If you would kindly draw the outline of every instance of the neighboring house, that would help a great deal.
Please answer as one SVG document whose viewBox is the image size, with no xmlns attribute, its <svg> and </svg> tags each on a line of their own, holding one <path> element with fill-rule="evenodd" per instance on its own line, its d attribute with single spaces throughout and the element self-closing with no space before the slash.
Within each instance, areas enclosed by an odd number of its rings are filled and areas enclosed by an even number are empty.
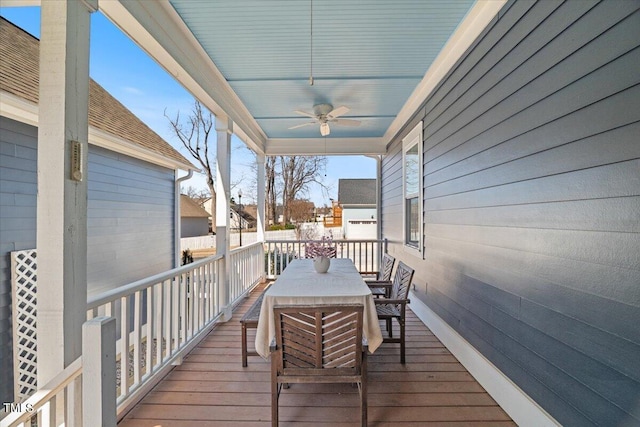
<svg viewBox="0 0 640 427">
<path fill-rule="evenodd" d="M 342 227 L 342 207 L 338 200 L 330 199 L 331 203 L 331 208 L 326 208 L 328 213 L 325 214 L 323 218 L 324 226 L 327 227 Z"/>
<path fill-rule="evenodd" d="M 181 237 L 183 238 L 187 237 L 204 236 L 209 234 L 209 214 L 199 203 L 188 196 L 181 193 L 180 199 L 181 215 Z"/>
<path fill-rule="evenodd" d="M 257 219 L 256 219 L 258 215 L 257 210 L 257 205 L 255 204 L 243 204 L 243 217 L 246 213 L 249 223 L 250 223 L 248 227 L 253 228 L 257 226 Z"/>
<path fill-rule="evenodd" d="M 377 239 L 377 186 L 376 179 L 340 179 L 338 186 L 338 201 L 342 209 L 342 227 L 344 239 Z"/>
<path fill-rule="evenodd" d="M 284 209 L 282 205 L 277 205 L 276 208 L 276 224 L 282 224 L 284 219 L 284 214 L 283 216 Z M 267 210 L 266 216 L 266 220 L 269 225 L 275 225 L 272 219 L 269 211 Z"/>
<path fill-rule="evenodd" d="M 208 220 L 208 224 L 209 232 L 212 232 L 213 228 L 213 219 L 212 198 L 208 196 L 200 196 L 202 197 L 197 197 L 193 199 L 209 214 Z"/>
<path fill-rule="evenodd" d="M 230 231 L 238 231 L 242 223 L 242 229 L 248 229 L 256 227 L 257 205 L 242 205 L 242 210 L 240 210 L 238 205 L 232 201 L 230 204 Z M 199 198 L 192 199 L 201 206 L 209 215 L 209 227 L 211 230 L 212 219 L 212 199 L 209 197 L 199 197 Z M 188 237 L 183 235 L 182 237 Z"/>
<path fill-rule="evenodd" d="M 243 230 L 255 227 L 256 220 L 250 213 L 246 211 L 246 206 L 242 204 L 242 209 L 238 204 L 232 203 L 230 207 L 231 211 L 230 220 L 230 231 L 238 231 L 241 227 Z"/>
<path fill-rule="evenodd" d="M 87 287 L 91 295 L 173 268 L 176 261 L 176 191 L 178 171 L 196 168 L 96 83 L 91 80 L 89 108 L 88 197 Z M 10 252 L 36 248 L 37 156 L 38 145 L 39 43 L 37 39 L 5 20 L 0 18 L 0 217 L 0 386 L 0 402 L 13 402 Z"/>
</svg>

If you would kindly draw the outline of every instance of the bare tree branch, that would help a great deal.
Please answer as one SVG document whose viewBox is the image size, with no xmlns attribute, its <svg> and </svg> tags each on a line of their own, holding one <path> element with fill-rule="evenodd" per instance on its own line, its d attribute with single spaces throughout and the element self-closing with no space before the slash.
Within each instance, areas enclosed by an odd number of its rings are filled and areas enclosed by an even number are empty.
<svg viewBox="0 0 640 427">
<path fill-rule="evenodd" d="M 282 156 L 279 158 L 281 168 L 280 172 L 283 184 L 282 198 L 283 204 L 283 217 L 285 223 L 289 222 L 291 215 L 290 205 L 296 197 L 306 191 L 311 183 L 316 183 L 324 187 L 322 180 L 321 171 L 326 164 L 326 157 L 310 156 Z"/>
<path fill-rule="evenodd" d="M 190 115 L 185 119 L 181 119 L 180 112 L 177 113 L 175 119 L 171 119 L 167 114 L 166 109 L 164 115 L 169 121 L 172 131 L 191 155 L 200 165 L 206 177 L 207 184 L 212 200 L 212 214 L 215 219 L 216 205 L 215 176 L 215 157 L 209 155 L 209 138 L 214 127 L 214 117 L 209 111 L 205 111 L 199 102 L 195 101 Z M 215 221 L 212 227 L 215 232 Z"/>
</svg>

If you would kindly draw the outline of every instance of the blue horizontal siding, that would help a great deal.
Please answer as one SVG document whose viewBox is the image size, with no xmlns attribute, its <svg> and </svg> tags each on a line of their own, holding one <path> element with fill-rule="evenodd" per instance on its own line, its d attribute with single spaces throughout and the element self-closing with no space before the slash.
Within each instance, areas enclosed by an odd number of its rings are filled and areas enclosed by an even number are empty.
<svg viewBox="0 0 640 427">
<path fill-rule="evenodd" d="M 406 255 L 402 247 L 402 195 L 401 133 L 383 161 L 383 235 L 391 241 L 390 252 L 416 269 L 416 295 L 564 426 L 640 425 L 640 167 L 640 3 L 632 1 L 517 2 L 509 2 L 499 16 L 439 85 L 411 122 L 424 121 L 424 260 Z"/>
<path fill-rule="evenodd" d="M 23 249 L 33 249 L 36 244 L 36 223 L 37 175 L 36 165 L 37 149 L 37 129 L 27 125 L 0 116 L 0 261 L 0 402 L 13 402 L 13 366 L 11 309 L 10 252 Z"/>
<path fill-rule="evenodd" d="M 94 146 L 90 146 L 88 170 L 88 263 L 87 268 L 89 292 L 97 292 L 116 287 L 172 268 L 174 260 L 174 171 Z M 37 158 L 37 128 L 0 116 L 0 350 L 0 402 L 13 402 L 11 319 L 11 291 L 9 253 L 16 250 L 36 248 Z"/>
</svg>

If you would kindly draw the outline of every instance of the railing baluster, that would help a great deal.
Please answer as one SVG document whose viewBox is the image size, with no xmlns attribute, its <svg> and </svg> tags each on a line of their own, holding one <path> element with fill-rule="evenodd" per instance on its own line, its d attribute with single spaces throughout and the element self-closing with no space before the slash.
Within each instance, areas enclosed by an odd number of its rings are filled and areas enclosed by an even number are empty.
<svg viewBox="0 0 640 427">
<path fill-rule="evenodd" d="M 140 291 L 134 293 L 134 308 L 133 313 L 134 317 L 133 344 L 132 342 L 133 350 L 133 386 L 137 385 L 140 381 L 141 375 L 141 348 L 142 308 L 142 296 Z"/>
<path fill-rule="evenodd" d="M 209 302 L 210 298 L 209 265 L 204 265 L 202 268 L 202 297 L 203 295 L 202 305 L 203 327 L 208 323 L 210 319 L 210 315 Z"/>
<path fill-rule="evenodd" d="M 56 425 L 56 416 L 57 396 L 53 396 L 47 403 L 45 403 L 38 415 L 37 422 L 38 420 L 38 426 L 48 427 Z"/>
<path fill-rule="evenodd" d="M 172 346 L 173 336 L 173 319 L 175 315 L 173 300 L 173 292 L 174 288 L 173 283 L 175 279 L 170 279 L 167 281 L 167 285 L 165 292 L 165 300 L 164 305 L 166 313 L 165 314 L 165 331 L 167 338 L 166 337 L 165 348 L 166 348 L 165 353 L 163 360 L 170 358 Z"/>
<path fill-rule="evenodd" d="M 179 310 L 180 292 L 180 276 L 174 278 L 171 288 L 172 297 L 171 295 L 172 313 L 172 325 L 171 323 L 172 331 L 172 341 L 171 348 L 169 356 L 173 356 L 174 351 L 179 347 L 180 335 L 180 324 L 181 314 Z"/>
<path fill-rule="evenodd" d="M 200 267 L 193 272 L 195 276 L 194 281 L 195 307 L 196 306 L 195 312 L 194 329 L 195 332 L 199 331 L 201 326 L 202 312 L 202 299 L 201 278 L 202 276 Z"/>
<path fill-rule="evenodd" d="M 188 320 L 186 325 L 187 329 L 185 342 L 190 339 L 193 334 L 194 329 L 195 307 L 195 278 L 193 271 L 186 274 L 187 277 L 186 286 L 187 287 L 186 292 L 187 298 L 185 302 L 186 304 L 187 316 L 186 316 Z"/>
<path fill-rule="evenodd" d="M 215 264 L 211 263 L 213 264 L 209 264 L 209 280 L 208 278 L 209 284 L 209 313 L 210 318 L 213 318 L 217 312 L 216 303 L 215 293 L 215 289 L 217 289 L 215 278 L 216 278 Z"/>
<path fill-rule="evenodd" d="M 165 285 L 166 281 L 161 281 L 156 290 L 157 294 L 156 305 L 157 303 L 156 317 L 155 321 L 156 325 L 157 342 L 156 343 L 156 361 L 155 365 L 160 365 L 163 360 L 163 343 L 166 339 L 165 334 L 167 329 L 165 326 L 165 319 L 167 316 L 165 294 Z"/>
<path fill-rule="evenodd" d="M 154 285 L 146 289 L 147 301 L 146 324 L 146 333 L 145 376 L 151 376 L 153 369 L 153 359 L 154 336 L 156 335 L 154 317 L 156 308 L 155 305 L 155 297 L 156 293 L 155 291 L 158 285 Z"/>
<path fill-rule="evenodd" d="M 181 282 L 179 288 L 180 296 L 180 300 L 179 311 L 181 320 L 180 325 L 180 332 L 179 349 L 185 343 L 187 339 L 188 323 L 188 317 L 189 315 L 187 306 L 188 300 L 188 285 L 186 282 L 186 273 L 181 275 Z"/>
<path fill-rule="evenodd" d="M 121 297 L 121 329 L 120 346 L 119 350 L 120 354 L 120 396 L 124 396 L 128 394 L 129 388 L 128 382 L 129 370 L 129 333 L 130 325 L 128 307 L 128 297 Z"/>
<path fill-rule="evenodd" d="M 202 267 L 199 267 L 196 274 L 197 278 L 197 314 L 196 331 L 200 331 L 201 329 L 203 318 L 204 313 L 203 312 L 203 298 L 204 294 L 203 289 L 203 282 L 202 278 L 203 276 L 202 271 Z"/>
</svg>

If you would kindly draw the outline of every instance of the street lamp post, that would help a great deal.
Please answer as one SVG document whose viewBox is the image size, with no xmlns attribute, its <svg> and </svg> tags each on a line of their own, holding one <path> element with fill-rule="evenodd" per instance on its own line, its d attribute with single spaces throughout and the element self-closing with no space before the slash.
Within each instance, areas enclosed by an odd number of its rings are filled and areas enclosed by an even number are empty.
<svg viewBox="0 0 640 427">
<path fill-rule="evenodd" d="M 242 201 L 241 203 L 242 194 L 241 190 L 238 191 L 239 205 L 239 215 L 238 213 L 239 219 L 239 245 L 241 248 L 242 244 Z"/>
</svg>

